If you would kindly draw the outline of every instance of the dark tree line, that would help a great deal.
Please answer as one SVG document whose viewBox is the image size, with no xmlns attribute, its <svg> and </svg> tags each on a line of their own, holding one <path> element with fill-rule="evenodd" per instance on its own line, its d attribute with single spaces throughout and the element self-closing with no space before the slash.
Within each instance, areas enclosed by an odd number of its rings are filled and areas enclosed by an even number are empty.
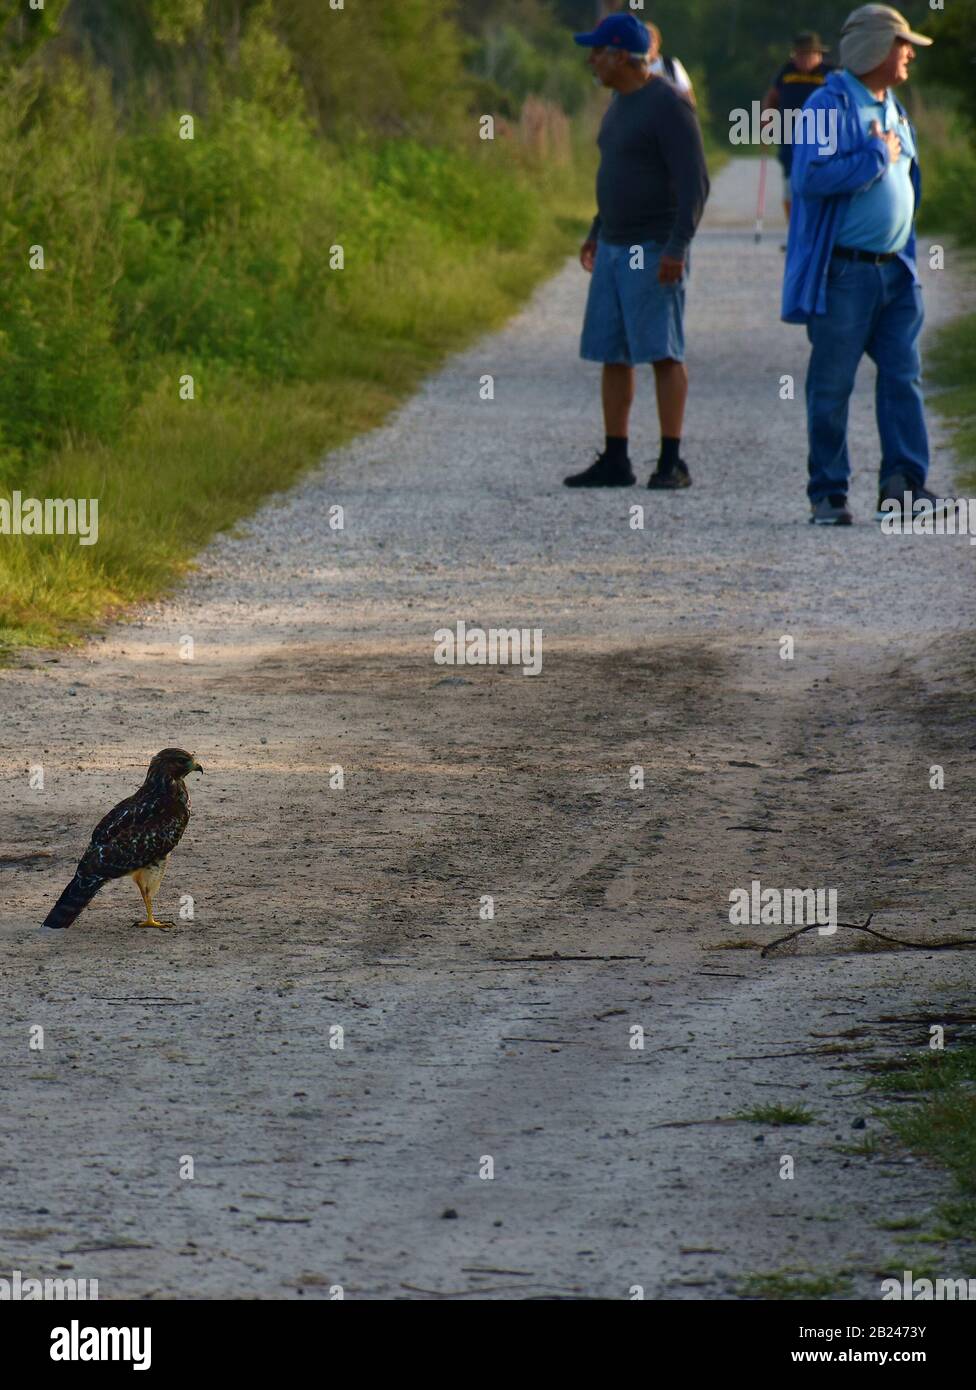
<svg viewBox="0 0 976 1390">
<path fill-rule="evenodd" d="M 435 112 L 462 99 L 463 73 L 469 73 L 469 92 L 519 102 L 529 90 L 540 90 L 572 111 L 587 88 L 582 56 L 572 43 L 571 32 L 593 26 L 601 13 L 626 6 L 605 0 L 346 0 L 344 13 L 329 12 L 326 0 L 47 0 L 44 11 L 29 10 L 27 0 L 0 0 L 0 51 L 8 61 L 25 62 L 57 33 L 56 45 L 84 53 L 110 70 L 119 94 L 150 81 L 184 87 L 207 67 L 229 61 L 249 15 L 258 8 L 266 13 L 289 48 L 314 112 L 325 124 L 344 119 L 359 123 L 408 121 L 414 112 Z M 715 123 L 723 123 L 727 112 L 762 94 L 797 30 L 815 28 L 836 53 L 841 26 L 853 0 L 647 0 L 637 16 L 660 25 L 667 49 L 704 76 Z M 927 0 L 898 0 L 910 22 L 937 37 L 937 46 L 921 57 L 918 69 L 922 82 L 936 80 L 956 89 L 976 117 L 976 0 L 947 0 L 944 12 L 933 10 Z"/>
</svg>

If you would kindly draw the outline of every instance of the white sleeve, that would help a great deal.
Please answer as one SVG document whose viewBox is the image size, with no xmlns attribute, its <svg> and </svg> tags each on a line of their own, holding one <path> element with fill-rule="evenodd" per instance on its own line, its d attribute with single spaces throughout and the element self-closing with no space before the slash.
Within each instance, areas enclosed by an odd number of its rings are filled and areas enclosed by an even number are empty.
<svg viewBox="0 0 976 1390">
<path fill-rule="evenodd" d="M 692 91 L 692 82 L 686 70 L 678 58 L 672 58 L 674 69 L 674 85 L 681 91 Z"/>
</svg>

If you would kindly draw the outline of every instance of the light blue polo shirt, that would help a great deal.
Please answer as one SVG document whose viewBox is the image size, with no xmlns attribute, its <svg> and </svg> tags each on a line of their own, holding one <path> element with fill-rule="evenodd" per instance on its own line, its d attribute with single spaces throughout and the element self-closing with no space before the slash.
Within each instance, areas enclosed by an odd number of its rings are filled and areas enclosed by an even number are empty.
<svg viewBox="0 0 976 1390">
<path fill-rule="evenodd" d="M 888 163 L 882 175 L 867 189 L 853 194 L 837 237 L 837 244 L 877 253 L 902 251 L 910 238 L 915 213 L 915 197 L 911 177 L 911 164 L 916 155 L 909 123 L 900 117 L 890 90 L 886 91 L 885 100 L 879 101 L 850 71 L 844 70 L 842 76 L 856 104 L 863 132 L 867 134 L 873 121 L 877 120 L 883 131 L 896 131 L 903 147 L 898 163 Z"/>
</svg>

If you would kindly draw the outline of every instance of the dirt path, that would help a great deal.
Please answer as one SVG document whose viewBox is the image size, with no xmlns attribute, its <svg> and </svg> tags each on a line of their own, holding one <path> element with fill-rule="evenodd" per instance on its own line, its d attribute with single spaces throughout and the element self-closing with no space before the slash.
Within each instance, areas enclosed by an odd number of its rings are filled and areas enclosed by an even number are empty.
<svg viewBox="0 0 976 1390">
<path fill-rule="evenodd" d="M 763 961 L 743 940 L 767 942 L 782 929 L 729 926 L 729 891 L 746 886 L 836 886 L 841 917 L 918 941 L 976 933 L 972 886 L 973 644 L 965 632 L 976 554 L 965 538 L 885 538 L 869 520 L 877 453 L 867 372 L 853 408 L 859 526 L 834 534 L 806 526 L 802 390 L 805 336 L 778 323 L 779 236 L 751 244 L 754 166 L 734 163 L 718 179 L 708 226 L 696 244 L 689 330 L 694 391 L 686 447 L 697 485 L 683 496 L 569 494 L 558 482 L 599 441 L 596 370 L 575 358 L 585 280 L 567 265 L 508 328 L 450 363 L 386 428 L 346 449 L 238 537 L 214 545 L 188 589 L 72 656 L 37 655 L 3 674 L 2 858 L 49 850 L 51 858 L 2 864 L 3 1084 L 0 1268 L 99 1278 L 103 1297 L 307 1296 L 518 1297 L 733 1297 L 743 1276 L 768 1271 L 847 1272 L 849 1291 L 869 1298 L 908 1258 L 885 1218 L 927 1212 L 949 1189 L 942 1175 L 891 1151 L 847 1152 L 879 1131 L 861 1064 L 927 1045 L 929 1024 L 972 999 L 972 953 L 867 951 L 844 930 Z M 150 752 L 174 742 L 195 750 L 207 773 L 191 790 L 195 815 L 163 888 L 167 916 L 192 894 L 196 918 L 168 934 L 131 931 L 139 896 L 128 881 L 106 889 L 71 932 L 39 936 L 35 926 L 69 875 L 94 819 L 139 782 Z M 435 666 L 433 631 L 457 623 L 544 629 L 543 673 Z M 804 1104 L 816 1118 L 804 1128 L 714 1121 L 766 1103 Z M 950 271 L 926 274 L 930 321 L 943 321 L 970 291 Z M 649 461 L 655 440 L 647 381 L 641 383 L 636 458 Z M 795 375 L 798 400 L 779 399 L 782 374 Z M 481 374 L 495 374 L 495 401 L 479 400 Z M 945 765 L 946 790 L 928 789 L 933 763 Z M 632 504 L 648 508 L 643 532 L 627 524 Z M 29 1027 L 44 1026 L 44 1052 L 28 1050 Z M 329 506 L 344 507 L 344 530 L 329 529 Z M 795 660 L 780 660 L 781 636 L 795 638 Z M 632 765 L 645 767 L 644 790 L 629 789 Z M 932 483 L 950 482 L 944 449 Z"/>
</svg>

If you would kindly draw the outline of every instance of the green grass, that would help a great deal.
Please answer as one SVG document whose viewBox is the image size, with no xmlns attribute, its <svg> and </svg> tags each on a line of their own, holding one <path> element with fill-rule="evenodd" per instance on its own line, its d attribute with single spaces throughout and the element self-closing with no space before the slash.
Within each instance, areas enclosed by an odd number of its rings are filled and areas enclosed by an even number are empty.
<svg viewBox="0 0 976 1390">
<path fill-rule="evenodd" d="M 38 62 L 3 67 L 0 85 L 0 260 L 0 497 L 98 499 L 99 542 L 82 547 L 76 537 L 0 536 L 0 660 L 18 646 L 71 642 L 124 606 L 172 587 L 214 533 L 231 528 L 335 446 L 380 424 L 445 356 L 505 321 L 580 242 L 592 213 L 593 148 L 584 126 L 549 108 L 553 147 L 511 128 L 493 141 L 478 140 L 476 120 L 444 92 L 436 124 L 381 120 L 383 104 L 340 137 L 301 83 L 315 28 L 291 51 L 269 5 L 254 6 L 234 44 L 199 77 L 195 101 L 133 87 L 122 97 L 97 63 L 51 54 Z M 392 84 L 408 37 L 390 15 L 388 72 Z M 325 53 L 324 85 L 341 76 L 339 58 Z M 418 69 L 416 100 L 425 111 L 431 85 Z M 185 138 L 181 112 L 194 110 L 193 138 Z M 193 377 L 194 399 L 180 399 L 180 381 Z M 423 0 L 405 2 L 407 17 L 421 14 Z M 178 58 L 194 73 L 193 45 Z"/>
<path fill-rule="evenodd" d="M 841 1296 L 850 1292 L 851 1286 L 849 1277 L 844 1273 L 801 1273 L 789 1270 L 747 1274 L 738 1281 L 736 1290 L 738 1297 L 771 1300 L 793 1300 L 822 1299 L 835 1295 Z"/>
<path fill-rule="evenodd" d="M 184 175 L 179 235 L 164 231 L 173 211 L 157 205 L 133 228 L 119 229 L 109 189 L 104 192 L 103 231 L 121 239 L 120 257 L 139 261 L 114 310 L 107 307 L 88 264 L 73 268 L 101 325 L 104 353 L 58 375 L 58 362 L 81 355 L 87 315 L 57 278 L 22 277 L 14 284 L 9 333 L 0 332 L 0 357 L 32 368 L 34 402 L 0 390 L 0 496 L 99 499 L 99 542 L 83 547 L 75 537 L 0 537 L 0 658 L 25 645 L 55 645 L 76 640 L 126 605 L 171 589 L 213 535 L 238 523 L 337 445 L 380 424 L 445 356 L 507 319 L 538 283 L 581 243 L 591 208 L 591 163 L 549 169 L 535 168 L 518 152 L 427 150 L 408 142 L 359 150 L 335 171 L 328 153 L 300 131 L 268 133 L 262 118 L 255 124 L 296 166 L 276 173 L 278 207 L 241 208 L 241 196 L 253 178 L 254 152 L 240 148 L 253 126 L 236 119 L 216 140 L 221 152 L 192 152 L 202 170 Z M 334 206 L 301 206 L 288 197 L 289 186 L 323 181 L 328 167 Z M 147 139 L 130 163 L 164 168 L 182 153 L 176 142 Z M 215 222 L 204 204 L 214 197 L 214 162 L 223 152 L 225 199 L 235 212 Z M 333 238 L 346 244 L 346 270 L 329 272 L 324 267 Z M 195 380 L 195 400 L 179 400 L 179 379 L 188 372 Z M 342 236 L 309 224 L 328 216 L 347 228 Z M 104 388 L 105 411 L 80 408 Z M 45 324 L 61 321 L 61 335 L 53 345 Z M 188 186 L 195 182 L 202 209 L 197 216 Z"/>
<path fill-rule="evenodd" d="M 949 262 L 958 272 L 960 260 L 969 277 L 976 273 L 976 264 L 969 248 L 976 240 L 976 146 L 971 129 L 960 115 L 944 107 L 923 105 L 916 118 L 924 158 L 923 195 L 919 217 L 920 243 L 925 248 L 933 236 L 951 235 L 954 243 L 945 250 Z M 961 467 L 959 482 L 961 489 L 976 490 L 976 315 L 970 313 L 950 325 L 939 333 L 934 348 L 928 351 L 925 365 L 928 382 L 940 389 L 932 404 L 950 423 Z"/>
<path fill-rule="evenodd" d="M 772 1104 L 757 1106 L 737 1114 L 736 1118 L 746 1121 L 777 1126 L 806 1125 L 814 1122 L 814 1113 L 801 1106 Z"/>
<path fill-rule="evenodd" d="M 900 1232 L 904 1231 L 915 1232 L 922 1229 L 922 1223 L 919 1217 L 913 1216 L 903 1216 L 878 1221 L 876 1225 L 878 1229 L 893 1232 Z"/>
<path fill-rule="evenodd" d="M 942 1203 L 938 1208 L 933 1233 L 940 1239 L 966 1240 L 970 1242 L 976 1241 L 976 1199 L 964 1199 Z M 976 1271 L 976 1266 L 971 1257 L 969 1273 Z"/>
<path fill-rule="evenodd" d="M 164 590 L 184 571 L 191 556 L 217 532 L 246 516 L 270 491 L 287 485 L 321 450 L 380 420 L 397 399 L 393 388 L 349 374 L 330 382 L 268 385 L 259 392 L 228 376 L 203 401 L 179 402 L 174 389 L 161 387 L 135 409 L 126 437 L 116 445 L 67 448 L 31 480 L 35 496 L 96 496 L 99 500 L 99 539 L 96 546 L 81 546 L 71 537 L 5 538 L 0 560 L 4 597 L 0 610 L 0 645 L 50 644 L 71 640 L 121 606 Z"/>
<path fill-rule="evenodd" d="M 956 1091 L 960 1087 L 976 1084 L 976 1047 L 961 1046 L 940 1050 L 928 1050 L 918 1058 L 906 1057 L 901 1065 L 871 1077 L 869 1084 L 871 1089 L 882 1092 L 933 1094 Z"/>
<path fill-rule="evenodd" d="M 976 242 L 976 151 L 970 127 L 962 116 L 943 106 L 923 106 L 915 118 L 922 156 L 923 193 L 919 216 L 919 229 L 926 236 L 949 233 L 964 242 Z"/>
<path fill-rule="evenodd" d="M 929 1052 L 917 1059 L 907 1061 L 904 1068 L 869 1079 L 869 1084 L 883 1097 L 886 1092 L 915 1093 L 919 1103 L 882 1108 L 881 1115 L 890 1132 L 909 1150 L 926 1158 L 951 1172 L 960 1196 L 942 1205 L 937 1212 L 936 1237 L 976 1241 L 976 1045 L 959 1045 L 941 1052 Z"/>
<path fill-rule="evenodd" d="M 370 323 L 323 327 L 318 341 L 309 345 L 306 368 L 310 381 L 274 382 L 220 368 L 197 375 L 197 399 L 179 400 L 177 362 L 133 411 L 117 443 L 67 446 L 20 485 L 25 495 L 99 498 L 98 545 L 82 546 L 73 537 L 3 537 L 0 554 L 0 646 L 34 645 L 68 641 L 118 607 L 167 589 L 211 536 L 249 515 L 266 496 L 287 487 L 324 452 L 381 423 L 445 355 L 510 315 L 537 282 L 579 241 L 582 222 L 551 213 L 547 223 L 523 251 L 444 252 L 412 275 L 405 266 L 399 287 L 388 283 L 387 309 L 401 321 L 385 335 Z"/>
<path fill-rule="evenodd" d="M 935 407 L 951 424 L 954 444 L 960 463 L 959 481 L 963 489 L 976 492 L 976 314 L 969 314 L 952 323 L 939 333 L 934 349 L 930 351 L 927 364 L 929 376 L 941 389 L 934 401 Z"/>
</svg>

